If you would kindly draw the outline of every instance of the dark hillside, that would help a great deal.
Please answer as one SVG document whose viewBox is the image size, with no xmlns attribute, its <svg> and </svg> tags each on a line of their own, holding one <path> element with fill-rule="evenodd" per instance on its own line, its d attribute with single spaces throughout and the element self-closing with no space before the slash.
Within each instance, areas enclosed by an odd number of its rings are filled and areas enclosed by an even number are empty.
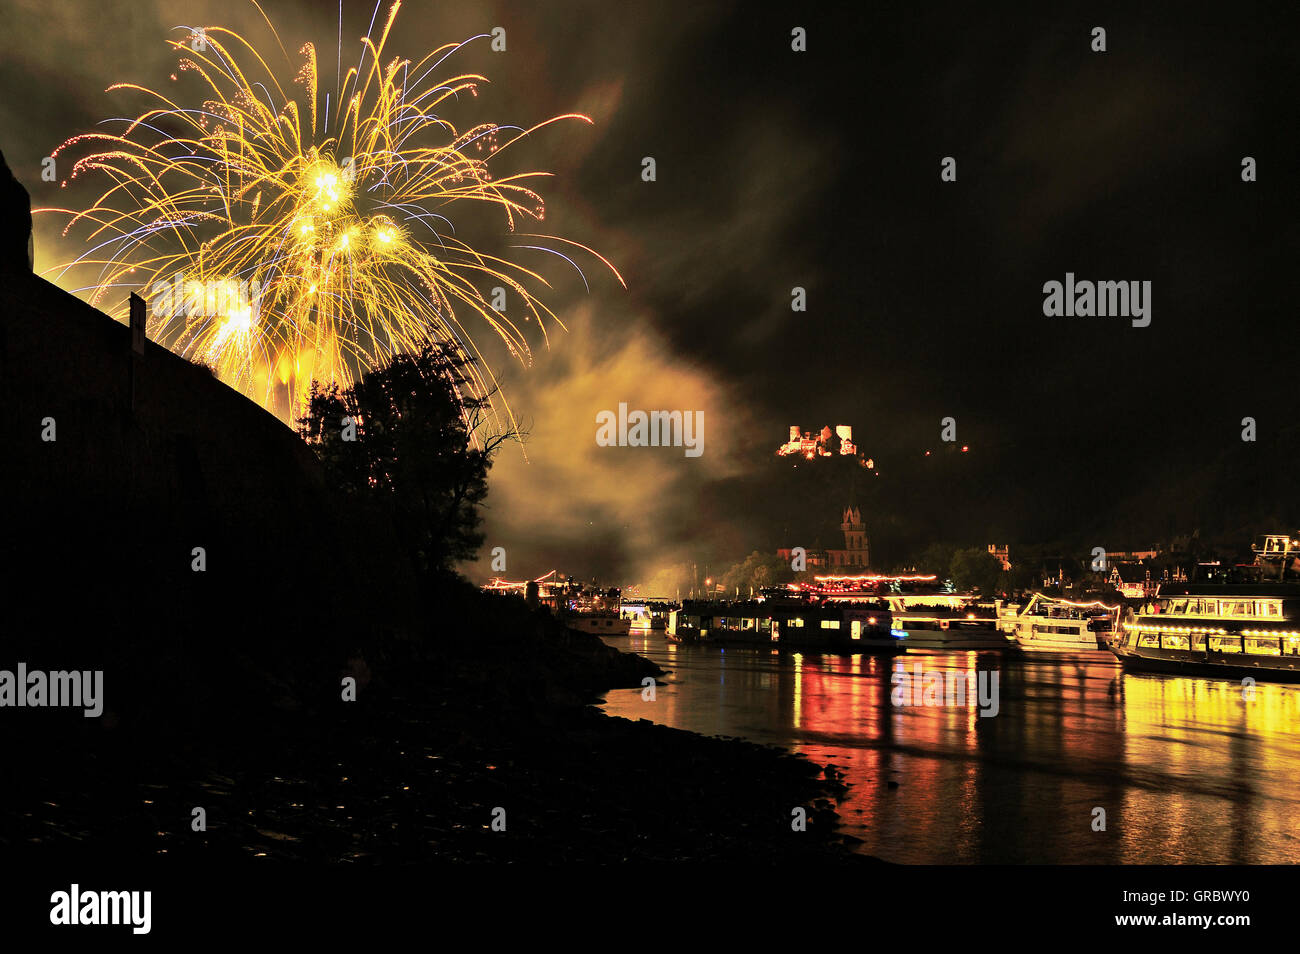
<svg viewBox="0 0 1300 954">
<path fill-rule="evenodd" d="M 322 686 L 325 673 L 313 667 L 342 665 L 349 652 L 376 634 L 411 628 L 413 585 L 399 564 L 364 558 L 387 550 L 381 530 L 354 519 L 333 503 L 310 451 L 286 426 L 200 368 L 148 342 L 143 356 L 132 356 L 129 329 L 37 277 L 12 272 L 0 289 L 0 385 L 3 395 L 5 575 L 11 621 L 7 653 L 36 667 L 112 670 L 110 708 L 121 714 L 146 698 L 186 700 L 192 708 L 239 707 L 243 678 L 286 680 L 279 693 L 288 705 L 292 682 Z M 192 569 L 194 547 L 205 549 L 206 570 Z M 138 679 L 154 685 L 148 694 L 126 690 Z M 135 401 L 131 403 L 132 359 L 135 363 Z M 54 440 L 43 440 L 52 419 Z"/>
</svg>

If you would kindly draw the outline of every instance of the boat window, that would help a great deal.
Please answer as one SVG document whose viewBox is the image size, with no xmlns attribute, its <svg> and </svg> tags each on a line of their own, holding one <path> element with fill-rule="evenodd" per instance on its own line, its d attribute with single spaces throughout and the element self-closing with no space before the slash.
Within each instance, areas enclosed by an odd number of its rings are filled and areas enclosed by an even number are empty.
<svg viewBox="0 0 1300 954">
<path fill-rule="evenodd" d="M 788 626 L 796 628 L 800 628 L 804 626 L 804 620 L 801 618 L 793 618 L 788 622 Z"/>
<path fill-rule="evenodd" d="M 1192 640 L 1192 650 L 1200 652 L 1205 651 L 1206 645 L 1206 634 L 1193 634 L 1191 638 Z"/>
<path fill-rule="evenodd" d="M 1300 655 L 1300 637 L 1294 636 L 1290 636 L 1282 640 L 1282 653 L 1288 655 Z"/>
<path fill-rule="evenodd" d="M 821 620 L 821 628 L 828 629 L 836 629 L 840 628 L 840 620 Z"/>
<path fill-rule="evenodd" d="M 1235 636 L 1208 636 L 1208 650 L 1229 653 L 1237 653 L 1241 652 L 1241 637 Z"/>
<path fill-rule="evenodd" d="M 1167 612 L 1175 614 L 1184 614 L 1187 610 L 1187 599 L 1175 599 L 1170 601 L 1166 609 Z"/>
<path fill-rule="evenodd" d="M 1138 647 L 1159 648 L 1159 634 L 1152 632 L 1143 632 L 1139 634 L 1138 643 Z"/>
<path fill-rule="evenodd" d="M 1218 611 L 1218 600 L 1200 600 L 1200 613 L 1207 615 L 1217 615 Z"/>
<path fill-rule="evenodd" d="M 1246 637 L 1245 642 L 1245 653 L 1260 655 L 1280 655 L 1279 639 L 1275 637 Z"/>
<path fill-rule="evenodd" d="M 1189 649 L 1189 641 L 1187 635 L 1171 634 L 1166 634 L 1161 637 L 1161 644 L 1162 648 L 1166 649 L 1185 650 Z"/>
</svg>

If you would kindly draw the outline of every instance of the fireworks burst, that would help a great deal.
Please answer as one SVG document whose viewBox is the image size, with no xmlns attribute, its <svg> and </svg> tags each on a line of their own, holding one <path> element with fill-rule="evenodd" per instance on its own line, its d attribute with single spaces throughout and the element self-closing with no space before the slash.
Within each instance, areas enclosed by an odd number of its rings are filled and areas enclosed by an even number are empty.
<svg viewBox="0 0 1300 954">
<path fill-rule="evenodd" d="M 590 255 L 623 279 L 600 254 L 569 240 L 519 231 L 520 223 L 544 219 L 544 202 L 530 184 L 542 171 L 494 177 L 488 162 L 541 127 L 563 120 L 592 121 L 579 113 L 557 116 L 529 129 L 485 123 L 460 131 L 436 113 L 441 105 L 487 81 L 474 73 L 433 80 L 443 62 L 465 44 L 449 44 L 414 62 L 384 53 L 401 0 L 390 5 L 378 39 L 363 37 L 361 59 L 321 101 L 315 47 L 309 42 L 299 49 L 300 65 L 288 94 L 261 53 L 238 33 L 212 26 L 168 42 L 180 55 L 178 71 L 200 76 L 207 99 L 188 108 L 142 85 L 114 84 L 150 97 L 152 107 L 126 124 L 124 132 L 78 135 L 58 147 L 94 149 L 76 161 L 71 178 L 94 172 L 112 182 L 88 210 L 41 209 L 70 217 L 63 234 L 88 228 L 88 252 L 45 273 L 91 270 L 85 291 L 94 305 L 119 300 L 112 313 L 124 319 L 126 303 L 109 292 L 145 287 L 151 302 L 150 338 L 214 368 L 222 380 L 291 420 L 301 411 L 312 380 L 343 384 L 399 353 L 439 341 L 473 362 L 467 386 L 476 398 L 491 397 L 497 383 L 473 336 L 490 328 L 525 365 L 532 356 L 525 330 L 533 324 L 545 342 L 548 322 L 564 325 L 529 288 L 550 287 L 538 272 L 458 241 L 448 213 L 470 202 L 487 203 L 503 215 L 508 231 L 524 240 L 512 248 L 549 252 L 582 269 L 567 253 Z M 514 296 L 516 321 L 497 309 L 498 287 Z M 277 34 L 275 39 L 291 71 L 294 66 Z"/>
</svg>

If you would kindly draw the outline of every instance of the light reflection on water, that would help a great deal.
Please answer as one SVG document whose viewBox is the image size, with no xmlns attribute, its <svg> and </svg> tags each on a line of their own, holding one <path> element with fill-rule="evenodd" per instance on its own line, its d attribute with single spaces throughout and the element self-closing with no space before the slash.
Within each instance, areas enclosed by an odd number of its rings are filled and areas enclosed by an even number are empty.
<svg viewBox="0 0 1300 954">
<path fill-rule="evenodd" d="M 1294 863 L 1300 860 L 1300 688 L 1259 683 L 1247 701 L 1238 682 L 1124 673 L 1103 653 L 1080 662 L 1056 657 L 1002 658 L 998 653 L 917 653 L 899 657 L 784 654 L 757 648 L 720 648 L 671 644 L 658 634 L 606 639 L 611 645 L 643 654 L 671 671 L 654 702 L 642 701 L 640 689 L 610 691 L 604 711 L 631 719 L 641 718 L 709 735 L 736 736 L 787 747 L 842 770 L 853 787 L 839 808 L 846 831 L 863 840 L 862 852 L 892 861 L 910 863 Z M 899 666 L 910 674 L 919 660 L 925 671 L 996 671 L 1000 679 L 998 715 L 981 718 L 975 698 L 958 707 L 894 707 L 890 673 Z M 1106 832 L 1092 831 L 1094 807 L 1106 809 Z"/>
</svg>

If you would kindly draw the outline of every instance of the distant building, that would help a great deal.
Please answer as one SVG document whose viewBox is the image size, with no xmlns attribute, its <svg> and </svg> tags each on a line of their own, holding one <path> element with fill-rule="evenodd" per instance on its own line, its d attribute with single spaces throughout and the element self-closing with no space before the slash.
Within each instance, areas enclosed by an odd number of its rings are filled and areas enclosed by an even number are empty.
<svg viewBox="0 0 1300 954">
<path fill-rule="evenodd" d="M 865 526 L 862 521 L 859 509 L 855 507 L 845 508 L 841 525 L 841 530 L 844 535 L 845 545 L 843 549 L 831 549 L 827 551 L 829 568 L 848 568 L 864 570 L 869 566 L 869 550 Z"/>
<path fill-rule="evenodd" d="M 827 563 L 826 551 L 813 548 L 805 548 L 805 565 L 808 570 L 825 568 Z M 779 557 L 788 563 L 792 562 L 794 547 L 789 548 L 779 548 L 776 552 Z"/>
<path fill-rule="evenodd" d="M 1149 567 L 1139 563 L 1116 563 L 1111 566 L 1108 582 L 1126 598 L 1142 599 L 1154 597 L 1159 589 L 1159 581 L 1153 581 Z"/>
<path fill-rule="evenodd" d="M 844 547 L 829 549 L 805 548 L 805 560 L 807 569 L 820 568 L 836 570 L 865 571 L 869 565 L 869 544 L 864 523 L 858 508 L 851 506 L 844 509 L 840 528 L 844 537 Z M 777 555 L 787 562 L 792 560 L 794 547 L 777 549 Z"/>
<path fill-rule="evenodd" d="M 1138 563 L 1143 561 L 1156 559 L 1161 553 L 1158 549 L 1143 551 L 1122 551 L 1106 552 L 1105 557 L 1107 566 L 1123 563 Z"/>
<path fill-rule="evenodd" d="M 1009 545 L 998 546 L 995 544 L 989 544 L 987 549 L 989 553 L 997 559 L 1005 572 L 1011 570 L 1011 564 L 1009 560 Z"/>
</svg>

